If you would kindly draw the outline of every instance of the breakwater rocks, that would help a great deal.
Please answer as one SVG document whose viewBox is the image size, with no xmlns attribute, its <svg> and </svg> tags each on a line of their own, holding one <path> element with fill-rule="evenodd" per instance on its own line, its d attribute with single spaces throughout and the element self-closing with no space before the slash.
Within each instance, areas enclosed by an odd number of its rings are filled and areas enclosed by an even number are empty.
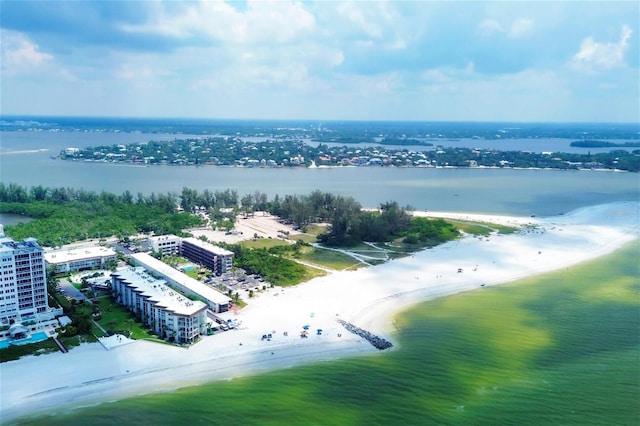
<svg viewBox="0 0 640 426">
<path fill-rule="evenodd" d="M 390 348 L 393 346 L 392 343 L 383 338 L 377 336 L 350 323 L 346 321 L 341 319 L 337 319 L 338 324 L 339 323 L 352 333 L 357 335 L 363 338 L 373 345 L 376 349 L 382 350 Z"/>
</svg>

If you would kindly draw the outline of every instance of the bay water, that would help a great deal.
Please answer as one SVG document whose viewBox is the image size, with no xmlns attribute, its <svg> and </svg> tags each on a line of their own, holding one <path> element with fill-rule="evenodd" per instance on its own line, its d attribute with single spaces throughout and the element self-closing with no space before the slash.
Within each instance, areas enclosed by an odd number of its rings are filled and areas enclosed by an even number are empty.
<svg viewBox="0 0 640 426">
<path fill-rule="evenodd" d="M 623 172 L 481 169 L 465 168 L 451 169 L 371 167 L 307 168 L 249 168 L 202 166 L 147 166 L 69 161 L 51 158 L 67 147 L 79 147 L 146 142 L 150 140 L 171 140 L 178 136 L 168 134 L 69 132 L 0 132 L 2 140 L 0 152 L 0 178 L 5 184 L 14 183 L 24 186 L 70 187 L 100 192 L 105 191 L 120 194 L 126 190 L 132 193 L 180 193 L 183 187 L 199 190 L 237 190 L 240 196 L 258 191 L 263 192 L 272 197 L 276 195 L 308 194 L 315 189 L 353 197 L 365 207 L 376 207 L 385 201 L 396 201 L 403 206 L 408 205 L 419 210 L 431 210 L 496 213 L 511 215 L 554 215 L 593 204 L 640 199 L 640 174 Z M 541 140 L 533 140 L 531 145 L 540 144 Z"/>
</svg>

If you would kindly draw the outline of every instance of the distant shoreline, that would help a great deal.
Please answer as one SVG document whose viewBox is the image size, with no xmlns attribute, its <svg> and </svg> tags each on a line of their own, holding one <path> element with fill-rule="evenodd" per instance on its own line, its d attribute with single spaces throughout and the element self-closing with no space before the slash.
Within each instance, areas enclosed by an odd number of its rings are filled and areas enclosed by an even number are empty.
<svg viewBox="0 0 640 426">
<path fill-rule="evenodd" d="M 392 165 L 385 166 L 371 165 L 327 165 L 305 166 L 301 165 L 297 166 L 262 166 L 228 165 L 202 164 L 195 165 L 175 164 L 147 164 L 128 162 L 105 161 L 84 159 L 74 159 L 72 160 L 62 160 L 66 161 L 90 163 L 103 164 L 117 166 L 146 167 L 201 167 L 224 168 L 259 169 L 347 169 L 366 168 L 370 169 L 381 168 L 418 169 L 453 169 L 466 170 L 470 169 L 477 170 L 485 169 L 490 170 L 527 170 L 550 171 L 571 171 L 576 172 L 580 171 L 634 173 L 634 172 L 627 170 L 611 168 L 564 168 L 542 167 L 532 167 L 486 166 L 482 165 L 476 166 L 440 166 L 404 165 L 400 166 Z M 56 157 L 51 159 L 61 159 Z"/>
</svg>

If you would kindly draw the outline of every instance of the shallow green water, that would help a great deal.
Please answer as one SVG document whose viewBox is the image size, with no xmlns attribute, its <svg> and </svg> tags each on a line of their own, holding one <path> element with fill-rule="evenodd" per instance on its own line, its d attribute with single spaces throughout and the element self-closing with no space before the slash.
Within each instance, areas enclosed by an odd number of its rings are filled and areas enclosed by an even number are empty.
<svg viewBox="0 0 640 426">
<path fill-rule="evenodd" d="M 636 425 L 640 423 L 640 270 L 640 241 L 610 256 L 573 268 L 499 287 L 489 288 L 421 304 L 397 318 L 400 349 L 371 356 L 329 362 L 162 394 L 125 400 L 31 421 L 35 424 L 212 424 L 273 425 L 343 424 L 354 425 L 389 424 L 579 424 Z"/>
</svg>

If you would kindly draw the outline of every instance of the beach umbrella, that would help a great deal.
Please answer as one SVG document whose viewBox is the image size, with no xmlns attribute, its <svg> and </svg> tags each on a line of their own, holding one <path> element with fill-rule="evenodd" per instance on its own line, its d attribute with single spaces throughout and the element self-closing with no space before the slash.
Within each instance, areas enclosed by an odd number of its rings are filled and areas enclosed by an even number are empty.
<svg viewBox="0 0 640 426">
<path fill-rule="evenodd" d="M 305 330 L 307 330 L 311 327 L 308 325 L 304 325 L 303 328 Z"/>
</svg>

